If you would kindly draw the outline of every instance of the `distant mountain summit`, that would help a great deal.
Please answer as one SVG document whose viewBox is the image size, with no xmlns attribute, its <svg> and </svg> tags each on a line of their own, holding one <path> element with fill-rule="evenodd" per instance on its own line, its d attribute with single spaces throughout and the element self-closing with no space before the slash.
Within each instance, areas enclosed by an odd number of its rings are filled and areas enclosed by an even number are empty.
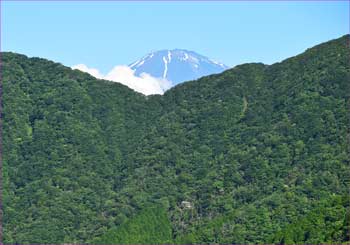
<svg viewBox="0 0 350 245">
<path fill-rule="evenodd" d="M 175 85 L 182 82 L 196 79 L 204 76 L 221 72 L 229 68 L 229 67 L 221 63 L 208 58 L 195 52 L 182 49 L 176 49 L 172 50 L 162 50 L 150 53 L 139 60 L 129 65 L 130 68 L 134 70 L 136 75 L 140 75 L 142 73 L 147 73 L 154 77 L 160 78 L 164 78 L 170 81 Z"/>
</svg>

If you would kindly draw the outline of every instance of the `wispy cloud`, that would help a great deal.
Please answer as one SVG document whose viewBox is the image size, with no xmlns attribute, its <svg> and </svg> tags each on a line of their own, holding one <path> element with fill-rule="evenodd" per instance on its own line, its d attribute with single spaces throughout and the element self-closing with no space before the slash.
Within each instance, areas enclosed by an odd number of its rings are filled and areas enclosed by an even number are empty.
<svg viewBox="0 0 350 245">
<path fill-rule="evenodd" d="M 142 73 L 138 76 L 134 75 L 135 71 L 127 66 L 116 66 L 109 72 L 105 75 L 101 74 L 99 70 L 94 68 L 90 68 L 83 64 L 79 64 L 72 67 L 72 69 L 77 69 L 86 72 L 95 77 L 121 83 L 138 92 L 142 93 L 146 95 L 155 94 L 162 94 L 168 89 L 172 86 L 171 82 L 165 79 L 161 78 L 156 78 L 147 73 Z"/>
</svg>

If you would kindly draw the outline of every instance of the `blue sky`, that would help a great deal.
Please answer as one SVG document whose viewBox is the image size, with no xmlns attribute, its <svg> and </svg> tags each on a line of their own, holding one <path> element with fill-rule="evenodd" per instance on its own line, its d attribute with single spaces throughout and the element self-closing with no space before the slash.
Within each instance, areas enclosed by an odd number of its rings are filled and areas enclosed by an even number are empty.
<svg viewBox="0 0 350 245">
<path fill-rule="evenodd" d="M 246 62 L 263 62 L 269 64 L 297 54 L 314 45 L 349 33 L 349 2 L 344 1 L 314 2 L 176 2 L 66 2 L 7 2 L 2 2 L 2 16 L 1 37 L 2 51 L 12 51 L 32 56 L 37 56 L 60 62 L 68 66 L 82 63 L 96 68 L 105 73 L 116 65 L 128 64 L 153 50 L 179 48 L 192 50 L 231 66 Z"/>
</svg>

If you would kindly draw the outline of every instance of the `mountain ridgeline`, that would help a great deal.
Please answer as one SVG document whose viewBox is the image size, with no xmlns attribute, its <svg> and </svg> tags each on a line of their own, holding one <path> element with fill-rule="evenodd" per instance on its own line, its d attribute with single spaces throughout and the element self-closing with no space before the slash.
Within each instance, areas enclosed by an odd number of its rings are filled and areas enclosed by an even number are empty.
<svg viewBox="0 0 350 245">
<path fill-rule="evenodd" d="M 342 243 L 349 242 L 350 232 L 349 197 L 350 163 L 349 154 L 350 124 L 349 120 L 350 96 L 349 35 L 313 47 L 299 55 L 269 66 L 259 63 L 243 64 L 219 74 L 209 76 L 175 86 L 163 95 L 145 96 L 117 83 L 96 79 L 87 74 L 47 60 L 11 53 L 2 53 L 2 72 L 3 186 L 3 221 L 4 243 L 95 243 L 99 244 L 176 243 Z"/>
</svg>

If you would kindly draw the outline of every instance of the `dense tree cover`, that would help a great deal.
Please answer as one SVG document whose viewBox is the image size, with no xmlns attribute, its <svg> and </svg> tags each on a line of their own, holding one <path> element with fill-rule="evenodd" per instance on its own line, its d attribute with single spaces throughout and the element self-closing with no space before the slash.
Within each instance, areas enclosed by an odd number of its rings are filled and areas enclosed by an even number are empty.
<svg viewBox="0 0 350 245">
<path fill-rule="evenodd" d="M 31 58 L 12 53 L 2 53 L 3 116 L 4 242 L 9 243 L 282 243 L 342 243 L 350 240 L 349 205 L 350 166 L 349 151 L 350 129 L 349 122 L 350 92 L 349 35 L 311 48 L 302 54 L 269 66 L 258 63 L 244 64 L 219 74 L 180 84 L 161 96 L 143 96 L 120 84 L 96 79 L 86 74 L 43 59 Z"/>
<path fill-rule="evenodd" d="M 147 207 L 142 212 L 118 227 L 110 230 L 100 238 L 95 238 L 91 243 L 100 244 L 143 244 L 141 243 L 150 244 L 164 244 L 172 242 L 172 231 L 171 224 L 168 217 L 165 209 L 160 204 L 155 206 Z"/>
</svg>

